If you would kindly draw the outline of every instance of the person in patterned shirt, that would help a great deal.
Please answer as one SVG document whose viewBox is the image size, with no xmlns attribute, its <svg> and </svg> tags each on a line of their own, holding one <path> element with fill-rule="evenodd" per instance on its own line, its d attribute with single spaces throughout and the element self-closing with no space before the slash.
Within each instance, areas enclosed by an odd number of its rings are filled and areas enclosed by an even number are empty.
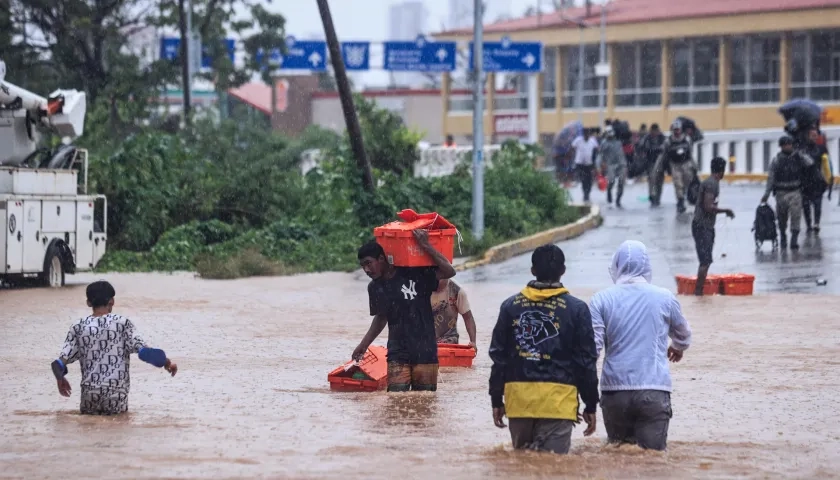
<svg viewBox="0 0 840 480">
<path fill-rule="evenodd" d="M 129 368 L 130 354 L 136 353 L 142 361 L 164 369 L 174 377 L 178 367 L 159 349 L 149 348 L 137 334 L 134 325 L 129 319 L 113 313 L 115 290 L 109 282 L 97 281 L 86 288 L 87 305 L 93 309 L 92 315 L 81 319 L 71 326 L 58 359 L 51 364 L 56 379 L 59 392 L 62 396 L 70 397 L 71 387 L 66 377 L 68 364 L 79 361 L 82 375 L 80 384 L 81 396 L 81 414 L 112 415 L 128 411 L 128 395 L 130 387 Z"/>
<path fill-rule="evenodd" d="M 464 322 L 469 338 L 469 345 L 476 349 L 476 325 L 466 293 L 457 283 L 449 279 L 439 280 L 438 288 L 432 295 L 431 299 L 435 325 L 435 330 L 438 343 L 459 344 L 459 334 L 457 328 L 457 322 L 459 314 L 464 317 Z"/>
</svg>

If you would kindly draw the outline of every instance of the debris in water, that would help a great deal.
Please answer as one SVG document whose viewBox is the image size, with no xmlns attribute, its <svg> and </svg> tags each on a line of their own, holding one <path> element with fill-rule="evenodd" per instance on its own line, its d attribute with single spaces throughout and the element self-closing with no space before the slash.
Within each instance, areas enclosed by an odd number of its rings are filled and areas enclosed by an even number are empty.
<svg viewBox="0 0 840 480">
<path fill-rule="evenodd" d="M 827 280 L 825 279 L 818 279 L 816 282 L 817 285 L 819 286 L 823 286 L 827 285 Z"/>
</svg>

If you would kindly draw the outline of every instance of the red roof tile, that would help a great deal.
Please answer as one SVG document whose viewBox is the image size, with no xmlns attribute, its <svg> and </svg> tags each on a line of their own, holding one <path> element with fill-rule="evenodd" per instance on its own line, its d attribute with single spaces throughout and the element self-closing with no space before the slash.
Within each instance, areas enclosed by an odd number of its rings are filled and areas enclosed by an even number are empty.
<svg viewBox="0 0 840 480">
<path fill-rule="evenodd" d="M 706 17 L 803 10 L 810 9 L 840 7 L 840 0 L 708 0 L 696 1 L 662 0 L 614 0 L 607 8 L 607 24 L 623 24 Z M 485 33 L 499 33 L 551 28 L 575 28 L 576 24 L 563 20 L 559 11 L 536 16 L 519 18 L 485 25 L 484 29 Z M 592 5 L 590 16 L 584 20 L 587 24 L 596 25 L 600 24 L 600 5 Z M 568 18 L 577 19 L 586 16 L 586 7 L 565 9 L 564 15 Z M 472 35 L 472 28 L 440 32 L 436 35 Z"/>
</svg>

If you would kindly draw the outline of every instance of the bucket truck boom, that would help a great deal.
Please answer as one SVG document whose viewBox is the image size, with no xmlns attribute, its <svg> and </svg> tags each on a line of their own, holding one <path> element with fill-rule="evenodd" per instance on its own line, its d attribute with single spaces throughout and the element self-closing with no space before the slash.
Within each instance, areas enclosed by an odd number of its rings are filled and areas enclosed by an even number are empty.
<svg viewBox="0 0 840 480">
<path fill-rule="evenodd" d="M 75 90 L 55 90 L 48 99 L 5 81 L 6 65 L 0 59 L 0 165 L 19 165 L 31 154 L 35 152 L 42 132 L 50 131 L 64 138 L 74 139 L 82 135 L 86 110 L 86 93 Z"/>
</svg>

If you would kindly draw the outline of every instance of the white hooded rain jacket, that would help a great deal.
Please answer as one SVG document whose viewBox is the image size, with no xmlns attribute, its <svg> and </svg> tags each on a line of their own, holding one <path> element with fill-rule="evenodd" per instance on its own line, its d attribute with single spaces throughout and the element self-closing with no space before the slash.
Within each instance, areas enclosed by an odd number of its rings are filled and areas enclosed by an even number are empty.
<svg viewBox="0 0 840 480">
<path fill-rule="evenodd" d="M 672 386 L 667 357 L 668 339 L 671 338 L 673 348 L 682 351 L 689 347 L 691 339 L 691 330 L 681 311 L 680 303 L 670 291 L 651 284 L 652 269 L 645 245 L 638 241 L 625 241 L 614 254 L 609 271 L 615 285 L 596 294 L 590 301 L 590 306 L 597 352 L 605 351 L 601 384 L 601 391 L 638 390 L 650 390 L 671 391 Z"/>
</svg>

